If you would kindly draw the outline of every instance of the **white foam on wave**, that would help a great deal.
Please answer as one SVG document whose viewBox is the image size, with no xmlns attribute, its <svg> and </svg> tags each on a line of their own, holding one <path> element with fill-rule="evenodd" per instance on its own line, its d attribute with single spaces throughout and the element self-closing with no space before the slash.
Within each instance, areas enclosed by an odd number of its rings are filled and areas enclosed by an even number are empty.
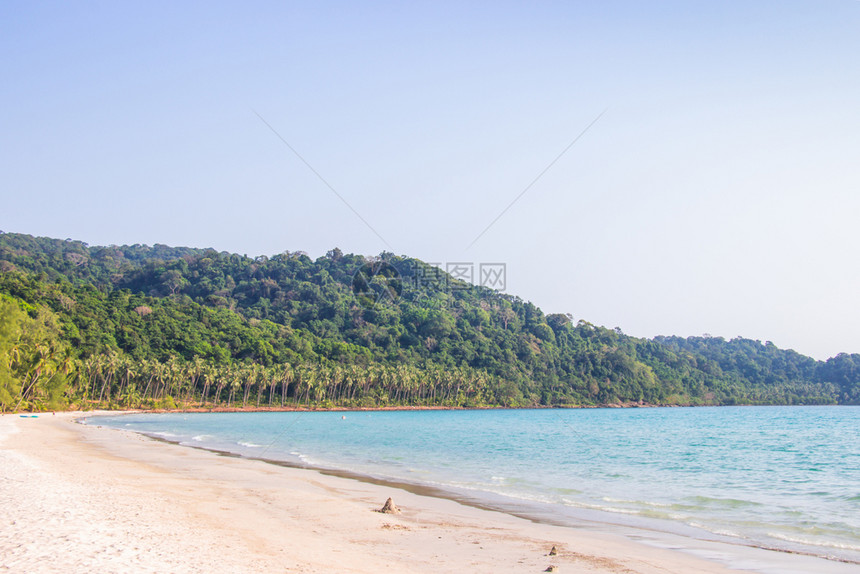
<svg viewBox="0 0 860 574">
<path fill-rule="evenodd" d="M 656 508 L 672 508 L 674 505 L 666 503 L 652 501 L 627 499 L 605 496 L 600 499 L 608 503 L 625 504 L 638 505 Z"/>
<path fill-rule="evenodd" d="M 747 539 L 748 537 L 739 532 L 723 528 L 718 528 L 713 525 L 709 525 L 704 523 L 693 520 L 688 520 L 687 524 L 692 527 L 719 535 L 734 538 Z"/>
<path fill-rule="evenodd" d="M 193 437 L 192 438 L 193 441 L 202 442 L 207 439 L 213 438 L 212 437 L 212 435 L 208 435 L 204 434 L 202 435 L 197 435 Z"/>
<path fill-rule="evenodd" d="M 261 445 L 244 441 L 238 441 L 237 445 L 238 444 L 245 447 L 252 448 L 258 448 L 263 446 Z"/>
<path fill-rule="evenodd" d="M 599 509 L 604 511 L 609 512 L 620 514 L 631 515 L 638 515 L 641 513 L 637 510 L 612 507 L 604 507 Z"/>
<path fill-rule="evenodd" d="M 562 498 L 561 500 L 563 504 L 573 507 L 612 513 L 630 515 L 639 515 L 642 513 L 639 510 L 622 508 L 612 506 L 597 504 L 592 504 L 587 502 L 566 498 Z"/>
<path fill-rule="evenodd" d="M 307 456 L 297 451 L 291 451 L 290 454 L 297 457 L 298 458 L 303 462 L 306 464 L 312 464 L 312 463 L 311 459 Z"/>
<path fill-rule="evenodd" d="M 841 550 L 860 551 L 860 545 L 841 542 L 836 542 L 831 540 L 813 539 L 795 536 L 791 536 L 778 532 L 768 532 L 767 535 L 773 538 L 793 543 L 797 543 L 812 546 L 816 546 L 832 548 Z"/>
</svg>

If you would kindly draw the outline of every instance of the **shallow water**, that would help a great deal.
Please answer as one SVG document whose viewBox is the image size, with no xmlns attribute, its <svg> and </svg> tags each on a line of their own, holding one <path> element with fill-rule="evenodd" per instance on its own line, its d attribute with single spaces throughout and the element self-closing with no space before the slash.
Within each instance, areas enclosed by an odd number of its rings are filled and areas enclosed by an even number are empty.
<svg viewBox="0 0 860 574">
<path fill-rule="evenodd" d="M 860 407 L 722 407 L 627 409 L 258 413 L 155 414 L 99 417 L 99 424 L 132 430 L 184 444 L 313 467 L 335 469 L 384 479 L 437 487 L 494 506 L 509 504 L 557 522 L 574 524 L 583 518 L 662 529 L 705 538 L 715 538 L 860 562 Z"/>
</svg>

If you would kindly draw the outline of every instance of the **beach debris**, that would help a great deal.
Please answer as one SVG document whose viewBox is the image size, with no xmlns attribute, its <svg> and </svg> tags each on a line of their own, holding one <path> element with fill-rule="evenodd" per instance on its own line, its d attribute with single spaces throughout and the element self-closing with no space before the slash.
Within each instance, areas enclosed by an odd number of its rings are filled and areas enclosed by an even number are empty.
<svg viewBox="0 0 860 574">
<path fill-rule="evenodd" d="M 551 565 L 547 568 L 546 568 L 545 572 L 558 572 L 558 567 L 554 565 Z"/>
<path fill-rule="evenodd" d="M 558 555 L 558 550 L 556 546 L 554 544 L 548 554 L 550 556 L 554 556 Z"/>
<path fill-rule="evenodd" d="M 400 514 L 401 512 L 399 508 L 394 504 L 393 500 L 389 497 L 383 506 L 378 512 L 388 514 Z"/>
</svg>

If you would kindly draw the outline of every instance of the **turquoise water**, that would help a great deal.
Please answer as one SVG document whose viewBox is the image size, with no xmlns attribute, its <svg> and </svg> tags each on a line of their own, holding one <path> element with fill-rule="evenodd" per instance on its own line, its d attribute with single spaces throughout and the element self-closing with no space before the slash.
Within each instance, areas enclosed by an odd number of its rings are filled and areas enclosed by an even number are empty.
<svg viewBox="0 0 860 574">
<path fill-rule="evenodd" d="M 494 506 L 532 510 L 534 515 L 569 524 L 585 519 L 634 525 L 860 562 L 860 407 L 724 407 L 627 409 L 261 413 L 153 414 L 97 418 L 99 424 L 132 430 L 186 444 L 313 467 L 343 470 L 374 477 L 435 487 Z"/>
</svg>

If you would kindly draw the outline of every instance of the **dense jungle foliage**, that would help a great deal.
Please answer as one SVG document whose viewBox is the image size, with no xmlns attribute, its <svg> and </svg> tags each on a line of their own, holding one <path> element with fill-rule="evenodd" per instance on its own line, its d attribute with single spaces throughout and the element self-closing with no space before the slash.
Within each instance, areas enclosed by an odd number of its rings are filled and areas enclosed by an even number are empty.
<svg viewBox="0 0 860 574">
<path fill-rule="evenodd" d="M 560 314 L 545 315 L 539 308 L 518 298 L 462 282 L 418 260 L 386 253 L 374 258 L 342 253 L 338 248 L 315 260 L 300 252 L 255 258 L 211 250 L 146 245 L 90 247 L 81 242 L 0 232 L 0 410 L 75 408 L 273 407 L 492 406 L 523 407 L 628 404 L 715 405 L 742 404 L 860 404 L 860 354 L 842 354 L 823 362 L 758 341 L 709 337 L 639 339 Z"/>
</svg>

